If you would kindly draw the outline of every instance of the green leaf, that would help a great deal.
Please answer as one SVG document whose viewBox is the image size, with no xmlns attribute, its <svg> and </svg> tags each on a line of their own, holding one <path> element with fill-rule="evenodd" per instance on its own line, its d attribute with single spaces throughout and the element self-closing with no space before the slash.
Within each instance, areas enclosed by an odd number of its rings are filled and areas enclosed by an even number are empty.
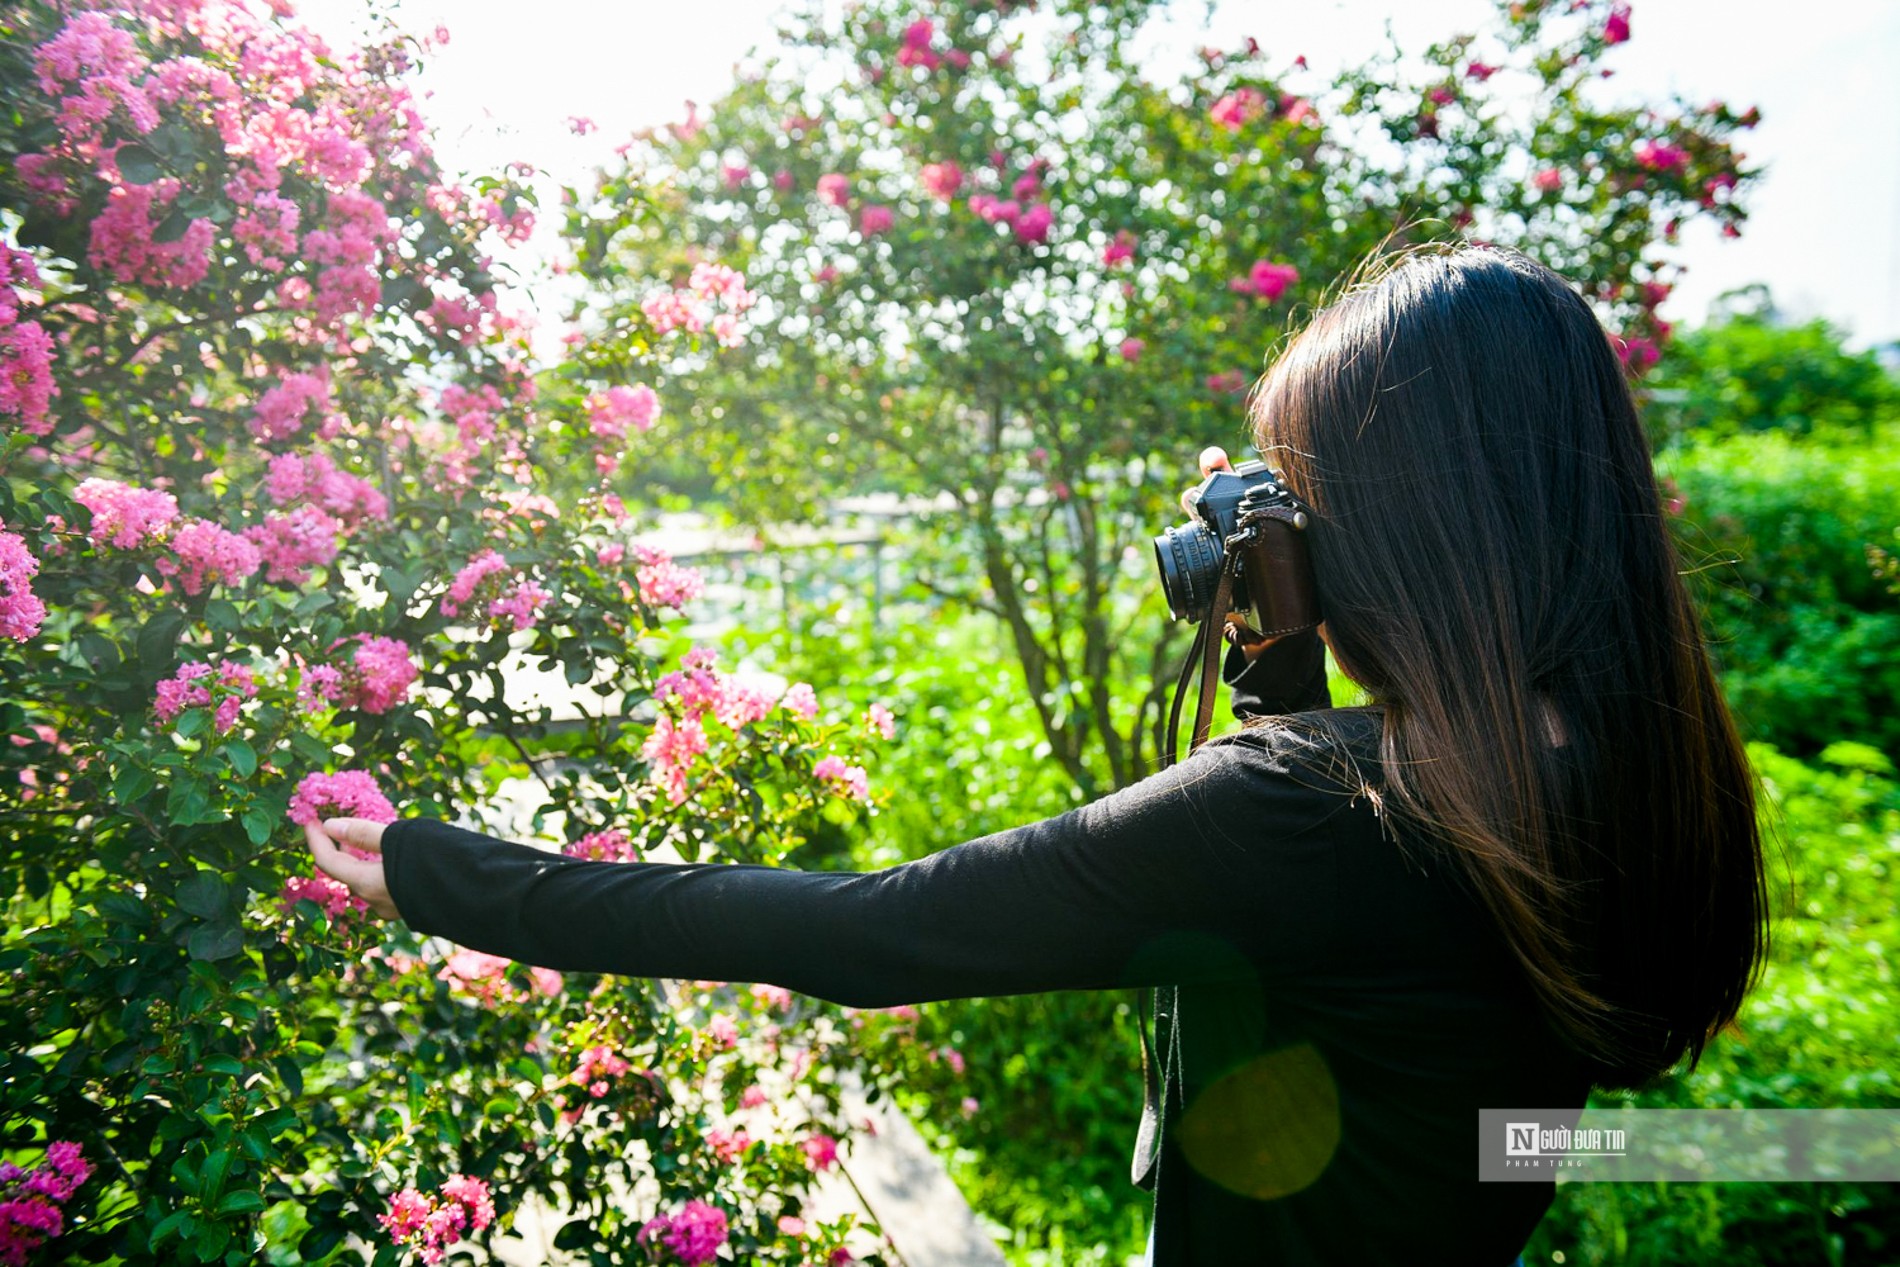
<svg viewBox="0 0 1900 1267">
<path fill-rule="evenodd" d="M 160 179 L 164 174 L 156 155 L 144 147 L 135 145 L 124 145 L 116 153 L 116 161 L 121 175 L 131 184 L 146 185 Z"/>
<path fill-rule="evenodd" d="M 304 1089 L 304 1080 L 302 1068 L 295 1059 L 287 1055 L 281 1055 L 274 1059 L 273 1064 L 286 1090 L 294 1097 L 301 1097 Z"/>
<path fill-rule="evenodd" d="M 114 892 L 99 900 L 97 907 L 101 914 L 124 924 L 142 925 L 148 921 L 149 913 L 142 899 L 130 893 Z"/>
<path fill-rule="evenodd" d="M 245 1190 L 226 1194 L 217 1204 L 217 1213 L 221 1215 L 258 1212 L 267 1207 L 263 1197 L 255 1191 Z"/>
<path fill-rule="evenodd" d="M 258 761 L 257 754 L 250 744 L 242 738 L 235 738 L 226 742 L 221 750 L 235 773 L 241 778 L 247 778 L 256 771 Z"/>
<path fill-rule="evenodd" d="M 247 836 L 253 845 L 263 845 L 270 837 L 276 818 L 269 810 L 261 807 L 253 807 L 243 814 L 241 822 Z"/>
<path fill-rule="evenodd" d="M 160 1222 L 153 1230 L 149 1239 L 149 1244 L 152 1249 L 157 1249 L 160 1243 L 172 1236 L 189 1237 L 195 1228 L 195 1219 L 191 1211 L 182 1209 L 174 1211 Z"/>
<path fill-rule="evenodd" d="M 153 615 L 140 629 L 136 641 L 139 663 L 150 672 L 162 674 L 167 673 L 176 661 L 179 636 L 187 623 L 184 613 L 174 609 L 161 611 Z"/>
<path fill-rule="evenodd" d="M 231 1238 L 232 1228 L 226 1223 L 209 1223 L 199 1229 L 194 1249 L 200 1262 L 213 1262 L 221 1257 Z"/>
<path fill-rule="evenodd" d="M 235 922 L 218 924 L 208 924 L 195 929 L 187 940 L 187 951 L 194 960 L 216 961 L 232 957 L 242 949 L 244 940 L 242 928 Z"/>
<path fill-rule="evenodd" d="M 234 632 L 241 627 L 241 618 L 236 605 L 226 599 L 215 598 L 208 601 L 205 608 L 205 621 L 212 629 L 224 632 Z"/>
<path fill-rule="evenodd" d="M 149 792 L 155 784 L 150 772 L 140 767 L 130 766 L 119 772 L 114 781 L 114 797 L 117 804 L 129 806 L 134 804 Z"/>
<path fill-rule="evenodd" d="M 203 919 L 213 919 L 227 909 L 230 888 L 223 875 L 207 870 L 200 870 L 180 885 L 176 897 L 179 906 L 188 912 Z"/>
<path fill-rule="evenodd" d="M 152 234 L 152 242 L 162 244 L 171 243 L 182 239 L 190 227 L 193 217 L 183 206 L 176 207 L 157 225 Z"/>
</svg>

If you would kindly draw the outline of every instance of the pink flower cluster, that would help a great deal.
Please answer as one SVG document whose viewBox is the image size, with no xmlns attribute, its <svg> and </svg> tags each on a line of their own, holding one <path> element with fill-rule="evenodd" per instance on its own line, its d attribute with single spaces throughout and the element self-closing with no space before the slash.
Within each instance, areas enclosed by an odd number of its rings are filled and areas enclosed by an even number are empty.
<svg viewBox="0 0 1900 1267">
<path fill-rule="evenodd" d="M 906 67 L 920 66 L 929 72 L 934 72 L 942 63 L 943 57 L 931 48 L 935 31 L 934 22 L 926 17 L 911 22 L 904 30 L 896 60 L 898 65 Z"/>
<path fill-rule="evenodd" d="M 1104 249 L 1102 260 L 1104 266 L 1111 268 L 1133 261 L 1136 253 L 1137 238 L 1135 234 L 1129 230 L 1124 229 L 1118 231 L 1114 238 Z"/>
<path fill-rule="evenodd" d="M 154 712 L 161 724 L 169 724 L 186 708 L 215 706 L 214 727 L 219 736 L 228 733 L 238 720 L 244 701 L 257 695 L 258 689 L 251 668 L 235 662 L 223 661 L 215 667 L 202 661 L 182 664 L 173 676 L 158 683 L 155 692 Z"/>
<path fill-rule="evenodd" d="M 331 389 L 328 366 L 321 366 L 310 372 L 280 372 L 277 384 L 262 393 L 247 424 L 253 436 L 263 443 L 268 444 L 292 438 L 301 433 L 311 418 L 317 420 L 323 430 L 334 430 L 334 424 L 327 421 L 331 415 Z"/>
<path fill-rule="evenodd" d="M 170 540 L 171 556 L 161 556 L 153 564 L 161 574 L 177 577 L 186 595 L 196 595 L 214 584 L 242 582 L 257 572 L 262 563 L 262 552 L 250 539 L 209 520 L 195 519 L 187 521 L 172 531 Z"/>
<path fill-rule="evenodd" d="M 964 173 L 960 165 L 952 161 L 926 164 L 921 170 L 920 179 L 925 192 L 934 199 L 947 203 L 953 201 L 963 187 Z"/>
<path fill-rule="evenodd" d="M 67 1141 L 49 1142 L 41 1165 L 28 1169 L 0 1160 L 0 1263 L 7 1267 L 24 1267 L 32 1253 L 64 1230 L 63 1206 L 92 1173 L 93 1167 L 83 1159 L 81 1145 Z"/>
<path fill-rule="evenodd" d="M 1635 147 L 1634 155 L 1638 163 L 1647 170 L 1662 172 L 1672 172 L 1681 170 L 1687 166 L 1690 160 L 1690 153 L 1685 148 L 1654 140 L 1644 140 Z"/>
<path fill-rule="evenodd" d="M 300 825 L 316 824 L 326 817 L 355 817 L 383 823 L 394 822 L 398 816 L 393 806 L 382 793 L 371 775 L 365 771 L 345 770 L 332 774 L 313 771 L 300 781 L 289 801 L 288 816 L 291 822 Z"/>
<path fill-rule="evenodd" d="M 636 1234 L 635 1242 L 644 1248 L 657 1239 L 683 1267 L 700 1267 L 713 1261 L 720 1249 L 726 1245 L 729 1234 L 727 1217 L 724 1211 L 702 1200 L 695 1199 L 687 1202 L 679 1212 L 672 1215 L 659 1215 L 647 1221 Z"/>
<path fill-rule="evenodd" d="M 39 564 L 22 537 L 9 531 L 0 530 L 0 636 L 24 642 L 37 635 L 44 622 L 47 612 L 43 602 L 32 592 L 31 583 L 39 568 Z"/>
<path fill-rule="evenodd" d="M 604 1097 L 611 1088 L 610 1080 L 632 1071 L 633 1065 L 607 1045 L 597 1045 L 582 1050 L 577 1067 L 569 1074 L 566 1082 L 586 1089 L 590 1097 L 597 1099 Z"/>
<path fill-rule="evenodd" d="M 655 685 L 654 699 L 665 708 L 642 749 L 652 768 L 652 780 L 666 791 L 672 804 L 680 804 L 688 797 L 689 771 L 695 760 L 710 748 L 704 724 L 709 717 L 735 732 L 770 715 L 775 703 L 774 697 L 714 668 L 716 654 L 707 648 L 695 648 L 683 658 L 681 669 L 663 675 Z"/>
<path fill-rule="evenodd" d="M 323 453 L 287 454 L 271 456 L 265 488 L 273 502 L 282 508 L 307 502 L 340 521 L 346 530 L 366 520 L 387 520 L 389 513 L 388 500 L 371 482 L 339 468 L 333 460 Z"/>
<path fill-rule="evenodd" d="M 1651 339 L 1641 336 L 1629 336 L 1614 340 L 1619 358 L 1632 376 L 1639 377 L 1644 374 L 1658 362 L 1661 354 L 1658 345 Z"/>
<path fill-rule="evenodd" d="M 849 180 L 843 174 L 833 172 L 821 175 L 816 182 L 816 191 L 822 201 L 834 207 L 843 207 L 849 202 Z"/>
<path fill-rule="evenodd" d="M 742 1160 L 746 1151 L 757 1141 L 744 1130 L 730 1131 L 718 1128 L 707 1131 L 706 1142 L 716 1157 L 728 1165 L 736 1164 Z"/>
<path fill-rule="evenodd" d="M 681 610 L 703 592 L 703 576 L 698 570 L 676 564 L 667 552 L 657 547 L 639 545 L 635 547 L 639 563 L 635 574 L 641 600 L 652 606 Z"/>
<path fill-rule="evenodd" d="M 566 855 L 590 860 L 613 861 L 635 861 L 639 859 L 639 851 L 626 832 L 616 829 L 587 833 L 566 845 L 563 851 Z"/>
<path fill-rule="evenodd" d="M 868 727 L 887 741 L 895 738 L 895 717 L 891 710 L 881 703 L 872 703 L 867 710 L 866 719 Z"/>
<path fill-rule="evenodd" d="M 801 1142 L 801 1147 L 805 1154 L 808 1166 L 816 1172 L 826 1172 L 836 1162 L 838 1153 L 838 1140 L 826 1134 L 814 1132 Z"/>
<path fill-rule="evenodd" d="M 488 1007 L 519 1002 L 529 996 L 507 979 L 513 961 L 504 957 L 458 947 L 448 958 L 436 977 Z M 529 967 L 529 975 L 537 992 L 550 997 L 560 993 L 564 987 L 563 977 L 559 972 L 543 967 Z"/>
<path fill-rule="evenodd" d="M 708 751 L 709 743 L 699 717 L 688 717 L 676 722 L 671 714 L 662 712 L 657 720 L 654 729 L 643 744 L 642 753 L 652 766 L 652 780 L 665 790 L 671 804 L 682 804 L 689 795 L 688 771 L 698 756 Z"/>
<path fill-rule="evenodd" d="M 986 193 L 978 193 L 969 199 L 968 208 L 980 218 L 991 224 L 1008 223 L 1019 242 L 1029 245 L 1045 242 L 1054 221 L 1054 212 L 1047 202 L 1036 201 L 1026 206 L 1017 198 L 1001 199 Z"/>
<path fill-rule="evenodd" d="M 468 1234 L 481 1233 L 494 1219 L 496 1214 L 488 1186 L 479 1178 L 458 1174 L 441 1184 L 438 1199 L 408 1187 L 391 1198 L 388 1211 L 377 1218 L 395 1246 L 415 1248 L 424 1264 L 439 1264 L 448 1248 Z"/>
<path fill-rule="evenodd" d="M 103 211 L 89 226 L 91 264 L 121 282 L 176 288 L 196 286 L 217 266 L 244 275 L 281 278 L 274 290 L 280 305 L 309 312 L 308 341 L 340 337 L 343 318 L 369 311 L 380 299 L 379 272 L 397 235 L 386 207 L 367 189 L 413 184 L 416 172 L 431 167 L 422 121 L 408 93 L 371 68 L 368 54 L 335 55 L 307 30 L 287 28 L 240 5 L 220 5 L 213 11 L 137 6 L 77 13 L 34 53 L 38 87 L 56 106 L 56 135 L 47 149 L 18 158 L 21 180 L 48 211 L 68 215 L 104 181 Z M 190 189 L 146 150 L 122 146 L 155 130 L 161 113 L 214 127 L 223 147 L 222 161 L 209 165 L 217 180 Z M 238 258 L 228 266 L 215 246 L 219 223 L 227 223 Z M 161 234 L 187 205 L 195 209 L 176 229 Z M 169 44 L 177 56 L 157 55 Z"/>
<path fill-rule="evenodd" d="M 867 204 L 860 210 L 859 223 L 860 233 L 867 238 L 881 235 L 889 231 L 894 222 L 894 214 L 888 206 L 877 204 Z"/>
<path fill-rule="evenodd" d="M 643 433 L 651 429 L 661 412 L 660 399 L 651 387 L 644 385 L 617 386 L 589 395 L 585 403 L 591 433 L 597 437 L 610 440 L 625 440 L 629 430 Z"/>
<path fill-rule="evenodd" d="M 1210 110 L 1210 117 L 1213 122 L 1231 132 L 1238 132 L 1247 124 L 1260 117 L 1265 111 L 1265 98 L 1258 90 L 1242 86 L 1217 100 Z"/>
<path fill-rule="evenodd" d="M 38 322 L 21 319 L 22 287 L 38 287 L 41 281 L 31 257 L 0 242 L 0 415 L 12 415 L 26 434 L 43 437 L 51 432 L 50 401 L 58 393 L 52 377 L 53 340 Z"/>
<path fill-rule="evenodd" d="M 849 798 L 868 802 L 870 797 L 867 772 L 864 767 L 847 764 L 844 759 L 831 753 L 814 764 L 813 775 L 822 782 L 833 784 L 835 793 Z"/>
<path fill-rule="evenodd" d="M 406 701 L 419 675 L 407 643 L 398 639 L 359 633 L 332 645 L 331 651 L 353 640 L 357 645 L 349 658 L 339 663 L 305 666 L 299 688 L 300 703 L 313 712 L 332 706 L 375 714 L 387 713 Z"/>
<path fill-rule="evenodd" d="M 95 477 L 84 481 L 73 491 L 72 498 L 92 512 L 88 535 L 94 546 L 110 546 L 120 549 L 133 549 L 156 537 L 178 517 L 177 499 L 164 491 L 137 488 L 112 480 Z"/>
<path fill-rule="evenodd" d="M 702 262 L 693 268 L 686 287 L 663 290 L 642 302 L 642 311 L 659 336 L 681 329 L 693 334 L 709 330 L 721 347 L 734 347 L 740 343 L 739 317 L 755 303 L 756 296 L 746 288 L 743 275 L 727 266 Z"/>
<path fill-rule="evenodd" d="M 498 551 L 490 549 L 475 557 L 458 572 L 440 603 L 441 614 L 454 617 L 481 594 L 488 597 L 485 614 L 489 619 L 506 618 L 511 620 L 516 630 L 528 629 L 537 623 L 541 609 L 551 600 L 552 594 L 527 575 L 515 572 Z"/>
<path fill-rule="evenodd" d="M 337 556 L 343 523 L 315 505 L 305 504 L 285 514 L 267 514 L 263 521 L 244 530 L 243 536 L 256 550 L 265 568 L 265 580 L 300 586 L 308 582 L 311 567 L 329 565 Z"/>
<path fill-rule="evenodd" d="M 1297 268 L 1289 264 L 1261 260 L 1256 262 L 1245 276 L 1231 279 L 1228 284 L 1229 290 L 1243 294 L 1251 294 L 1268 303 L 1276 302 L 1299 277 Z"/>
<path fill-rule="evenodd" d="M 819 704 L 814 690 L 810 684 L 801 682 L 795 684 L 786 691 L 780 702 L 787 711 L 805 720 L 813 719 L 819 710 Z"/>
<path fill-rule="evenodd" d="M 1531 185 L 1541 192 L 1556 192 L 1562 190 L 1564 183 L 1563 172 L 1555 168 L 1543 168 L 1534 172 L 1531 178 Z"/>
<path fill-rule="evenodd" d="M 1603 31 L 1603 39 L 1607 45 L 1617 45 L 1630 39 L 1630 23 L 1631 9 L 1628 3 L 1617 3 L 1612 6 Z"/>
</svg>

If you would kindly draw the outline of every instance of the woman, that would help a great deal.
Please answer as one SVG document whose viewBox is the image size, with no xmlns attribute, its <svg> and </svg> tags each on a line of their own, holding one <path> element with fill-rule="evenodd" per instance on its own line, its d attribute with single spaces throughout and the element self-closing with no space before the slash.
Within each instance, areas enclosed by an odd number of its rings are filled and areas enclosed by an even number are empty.
<svg viewBox="0 0 1900 1267">
<path fill-rule="evenodd" d="M 1474 1160 L 1479 1108 L 1581 1108 L 1592 1086 L 1635 1087 L 1701 1050 L 1735 1015 L 1765 953 L 1764 889 L 1751 777 L 1676 567 L 1643 434 L 1617 355 L 1587 304 L 1552 272 L 1507 251 L 1463 248 L 1408 254 L 1316 314 L 1256 394 L 1254 441 L 1316 513 L 1309 537 L 1329 647 L 1372 702 L 1329 709 L 1318 637 L 1238 642 L 1225 664 L 1242 730 L 1207 743 L 1180 764 L 1083 808 L 874 873 L 579 861 L 435 822 L 334 820 L 309 832 L 318 863 L 385 914 L 473 948 L 559 969 L 772 983 L 857 1007 L 1063 989 L 1168 986 L 1156 1034 L 1169 1058 L 1150 1254 L 1156 1264 L 1512 1262 L 1553 1197 L 1553 1184 L 1478 1183 Z M 343 855 L 332 840 L 381 851 L 378 863 Z"/>
</svg>

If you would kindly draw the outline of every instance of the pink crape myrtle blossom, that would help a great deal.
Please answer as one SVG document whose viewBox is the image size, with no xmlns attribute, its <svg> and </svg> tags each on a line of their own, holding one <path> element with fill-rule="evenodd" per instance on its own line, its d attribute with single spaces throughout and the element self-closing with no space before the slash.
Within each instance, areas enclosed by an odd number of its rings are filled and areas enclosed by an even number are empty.
<svg viewBox="0 0 1900 1267">
<path fill-rule="evenodd" d="M 652 606 L 681 610 L 703 592 L 703 576 L 698 570 L 675 564 L 667 552 L 656 547 L 640 545 L 635 548 L 640 562 L 635 574 L 641 600 Z"/>
<path fill-rule="evenodd" d="M 814 1132 L 801 1141 L 801 1148 L 805 1154 L 808 1166 L 813 1170 L 821 1173 L 829 1170 L 836 1161 L 838 1153 L 838 1143 L 836 1139 L 826 1134 Z"/>
<path fill-rule="evenodd" d="M 1630 28 L 1631 6 L 1626 3 L 1613 4 L 1603 30 L 1603 40 L 1608 45 L 1616 45 L 1627 41 L 1630 37 Z"/>
<path fill-rule="evenodd" d="M 440 613 L 452 617 L 459 616 L 463 606 L 469 604 L 483 584 L 490 576 L 511 571 L 504 556 L 498 551 L 490 549 L 473 558 L 456 573 L 439 605 Z"/>
<path fill-rule="evenodd" d="M 1126 363 L 1135 363 L 1146 349 L 1145 341 L 1137 337 L 1131 337 L 1123 340 L 1118 349 L 1119 354 Z"/>
<path fill-rule="evenodd" d="M 868 773 L 863 766 L 849 765 L 838 755 L 832 754 L 820 759 L 813 767 L 813 775 L 821 781 L 835 785 L 834 790 L 837 794 L 861 801 L 869 801 Z"/>
<path fill-rule="evenodd" d="M 1137 238 L 1133 232 L 1125 229 L 1117 232 L 1114 238 L 1104 249 L 1102 260 L 1104 267 L 1113 268 L 1133 261 L 1136 253 Z"/>
<path fill-rule="evenodd" d="M 326 817 L 354 817 L 382 823 L 394 822 L 399 816 L 369 773 L 356 770 L 345 770 L 335 773 L 311 772 L 300 781 L 289 802 L 288 815 L 291 822 L 300 825 L 316 824 Z"/>
<path fill-rule="evenodd" d="M 285 514 L 267 515 L 262 522 L 245 529 L 243 535 L 257 550 L 265 568 L 265 580 L 301 586 L 309 581 L 311 568 L 331 564 L 338 552 L 343 523 L 317 506 L 305 504 Z"/>
<path fill-rule="evenodd" d="M 479 1234 L 496 1218 L 489 1186 L 480 1179 L 458 1174 L 445 1181 L 439 1188 L 439 1200 L 410 1187 L 392 1196 L 387 1211 L 377 1218 L 395 1246 L 415 1249 L 423 1264 L 441 1263 L 447 1249 L 468 1234 Z"/>
<path fill-rule="evenodd" d="M 618 829 L 610 829 L 602 831 L 587 833 L 566 845 L 563 851 L 566 855 L 585 859 L 605 861 L 635 861 L 639 859 L 639 850 L 627 833 Z"/>
<path fill-rule="evenodd" d="M 867 710 L 866 719 L 868 727 L 887 741 L 895 738 L 895 718 L 893 712 L 882 703 L 872 703 Z"/>
<path fill-rule="evenodd" d="M 660 399 L 651 386 L 641 385 L 617 386 L 589 395 L 585 401 L 590 431 L 597 438 L 617 441 L 624 440 L 630 431 L 643 433 L 651 429 L 661 412 Z"/>
<path fill-rule="evenodd" d="M 901 45 L 895 59 L 898 65 L 906 67 L 921 67 L 930 72 L 937 70 L 944 59 L 930 47 L 936 30 L 934 22 L 927 18 L 920 18 L 909 24 L 903 32 Z"/>
<path fill-rule="evenodd" d="M 894 222 L 893 211 L 887 206 L 876 204 L 867 204 L 861 209 L 859 219 L 859 228 L 862 235 L 866 237 L 879 236 L 889 231 Z"/>
<path fill-rule="evenodd" d="M 709 743 L 701 721 L 695 716 L 676 722 L 668 713 L 662 713 L 657 720 L 654 729 L 643 744 L 642 753 L 652 766 L 651 779 L 666 792 L 672 804 L 682 804 L 689 795 L 688 771 L 697 757 L 708 751 Z"/>
<path fill-rule="evenodd" d="M 30 585 L 40 566 L 22 537 L 9 531 L 0 530 L 0 636 L 23 642 L 37 635 L 48 614 L 43 602 L 34 593 Z"/>
<path fill-rule="evenodd" d="M 953 161 L 926 164 L 920 171 L 920 181 L 926 193 L 932 198 L 945 203 L 952 202 L 961 190 L 964 182 L 965 174 L 960 165 Z"/>
<path fill-rule="evenodd" d="M 724 1211 L 702 1200 L 695 1199 L 687 1202 L 677 1214 L 659 1215 L 645 1223 L 635 1235 L 636 1243 L 645 1248 L 656 1239 L 684 1267 L 703 1267 L 714 1260 L 718 1253 L 727 1243 L 729 1235 L 727 1217 Z"/>
<path fill-rule="evenodd" d="M 795 684 L 787 690 L 781 698 L 780 703 L 785 710 L 805 720 L 810 720 L 815 717 L 819 709 L 819 704 L 813 687 L 808 683 L 801 682 Z"/>
<path fill-rule="evenodd" d="M 849 199 L 849 179 L 842 174 L 833 172 L 821 175 L 815 185 L 821 201 L 836 207 L 843 207 Z"/>
<path fill-rule="evenodd" d="M 1260 117 L 1265 111 L 1265 97 L 1254 88 L 1242 87 L 1221 97 L 1210 109 L 1210 117 L 1215 123 L 1231 132 L 1238 132 L 1248 123 Z"/>
<path fill-rule="evenodd" d="M 41 1164 L 29 1169 L 10 1162 L 0 1162 L 0 1263 L 7 1267 L 24 1267 L 47 1240 L 60 1236 L 64 1229 L 63 1207 L 92 1174 L 94 1167 L 83 1159 L 81 1145 L 70 1141 L 50 1141 Z"/>
<path fill-rule="evenodd" d="M 21 319 L 22 289 L 41 286 L 36 264 L 29 255 L 0 243 L 0 415 L 11 415 L 26 434 L 42 437 L 52 432 L 51 401 L 58 391 L 51 375 L 55 344 L 39 322 Z"/>
<path fill-rule="evenodd" d="M 1564 183 L 1563 173 L 1555 168 L 1544 168 L 1536 171 L 1531 177 L 1532 186 L 1542 192 L 1556 192 L 1562 190 Z"/>
<path fill-rule="evenodd" d="M 1268 303 L 1277 301 L 1299 277 L 1298 269 L 1289 264 L 1260 260 L 1255 263 L 1246 276 L 1230 280 L 1229 289 L 1237 293 L 1254 295 Z"/>
<path fill-rule="evenodd" d="M 289 439 L 301 433 L 313 417 L 319 422 L 330 413 L 331 391 L 328 368 L 320 367 L 314 371 L 281 374 L 277 385 L 265 391 L 259 398 L 247 426 L 257 439 L 267 444 Z"/>
<path fill-rule="evenodd" d="M 370 481 L 339 468 L 332 458 L 322 453 L 281 453 L 270 457 L 265 487 L 268 495 L 279 507 L 292 507 L 305 502 L 336 518 L 348 531 L 364 521 L 388 519 L 389 513 L 388 500 Z"/>
<path fill-rule="evenodd" d="M 730 1165 L 738 1163 L 750 1147 L 757 1141 L 743 1129 L 732 1131 L 721 1128 L 714 1128 L 706 1133 L 706 1141 L 712 1152 L 724 1163 Z"/>
<path fill-rule="evenodd" d="M 1687 166 L 1690 160 L 1690 153 L 1681 147 L 1654 140 L 1644 140 L 1635 147 L 1634 155 L 1638 163 L 1647 170 L 1662 172 L 1672 172 L 1681 170 Z"/>
<path fill-rule="evenodd" d="M 304 672 L 305 704 L 314 709 L 326 703 L 374 714 L 385 714 L 405 702 L 419 675 L 409 645 L 403 640 L 368 634 L 358 634 L 331 645 L 332 652 L 350 642 L 357 644 L 340 664 L 313 666 Z"/>
<path fill-rule="evenodd" d="M 1053 209 L 1046 203 L 1037 201 L 1021 212 L 1013 227 L 1017 240 L 1026 245 L 1042 243 L 1046 241 L 1054 221 Z"/>
<path fill-rule="evenodd" d="M 133 487 L 113 480 L 95 477 L 83 481 L 73 492 L 73 499 L 92 512 L 88 535 L 95 547 L 108 545 L 120 549 L 133 549 L 157 536 L 177 518 L 179 512 L 177 500 L 168 492 Z"/>
<path fill-rule="evenodd" d="M 244 701 L 257 696 L 258 690 L 252 670 L 247 666 L 231 661 L 224 661 L 215 666 L 202 662 L 189 662 L 181 666 L 172 677 L 159 682 L 155 688 L 154 713 L 161 723 L 169 724 L 185 709 L 195 707 L 215 707 L 214 727 L 219 736 L 228 733 L 238 720 Z"/>
<path fill-rule="evenodd" d="M 153 564 L 160 573 L 177 578 L 185 594 L 196 595 L 213 585 L 240 583 L 256 573 L 262 564 L 263 557 L 258 547 L 245 537 L 209 520 L 189 520 L 173 530 L 168 543 L 172 555 L 159 557 Z"/>
</svg>

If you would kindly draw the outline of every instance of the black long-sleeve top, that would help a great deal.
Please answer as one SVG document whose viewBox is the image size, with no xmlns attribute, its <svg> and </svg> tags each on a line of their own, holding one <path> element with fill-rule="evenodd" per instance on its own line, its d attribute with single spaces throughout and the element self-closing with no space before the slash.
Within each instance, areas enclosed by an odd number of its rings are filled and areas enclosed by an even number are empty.
<svg viewBox="0 0 1900 1267">
<path fill-rule="evenodd" d="M 1456 1263 L 1503 1267 L 1518 1253 L 1554 1195 L 1553 1184 L 1477 1182 L 1478 1108 L 1581 1108 L 1589 1088 L 1589 1070 L 1546 1026 L 1501 937 L 1451 863 L 1410 842 L 1403 852 L 1326 753 L 1268 721 L 1213 740 L 1177 765 L 1078 809 L 874 872 L 814 872 L 747 864 L 586 861 L 430 820 L 404 819 L 387 827 L 381 843 L 390 896 L 411 929 L 519 961 L 561 970 L 768 983 L 859 1008 L 1068 989 L 1171 987 L 1173 1058 L 1155 1199 L 1156 1265 Z M 1309 633 L 1277 641 L 1252 666 L 1230 650 L 1225 672 L 1242 719 L 1327 708 L 1323 646 Z M 1376 772 L 1377 709 L 1333 713 L 1364 768 Z"/>
</svg>

